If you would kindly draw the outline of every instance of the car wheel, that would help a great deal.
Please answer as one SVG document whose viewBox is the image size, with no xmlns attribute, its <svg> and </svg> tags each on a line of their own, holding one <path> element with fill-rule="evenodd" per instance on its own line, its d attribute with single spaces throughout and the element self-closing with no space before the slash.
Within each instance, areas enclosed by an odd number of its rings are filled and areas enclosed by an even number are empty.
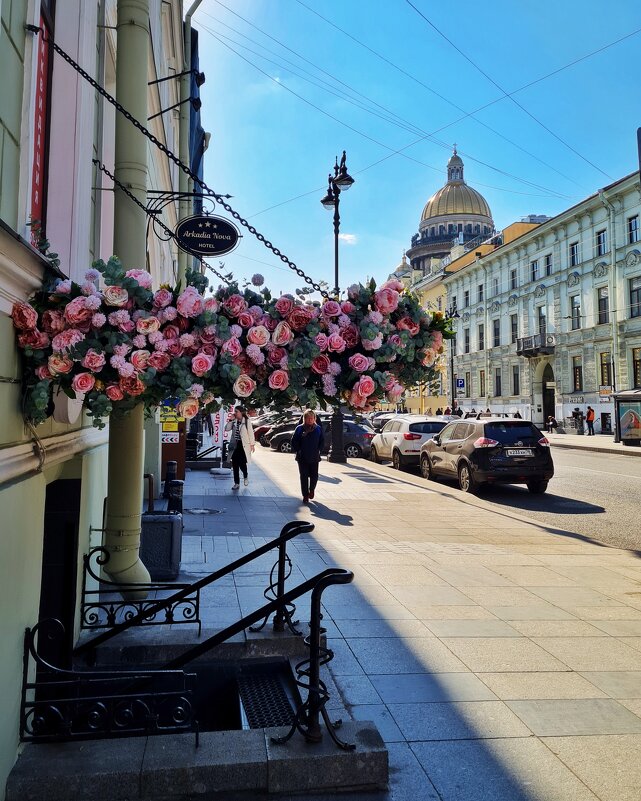
<svg viewBox="0 0 641 801">
<path fill-rule="evenodd" d="M 360 446 L 354 443 L 350 443 L 344 447 L 346 457 L 351 458 L 359 458 L 362 454 Z"/>
<path fill-rule="evenodd" d="M 259 441 L 262 447 L 269 447 L 269 443 L 265 437 L 264 435 L 262 436 L 261 436 Z"/>
<path fill-rule="evenodd" d="M 375 446 L 371 446 L 370 453 L 370 461 L 379 464 L 380 462 Z"/>
<path fill-rule="evenodd" d="M 548 486 L 548 482 L 544 480 L 539 481 L 529 482 L 527 485 L 529 491 L 534 494 L 544 494 L 546 491 Z"/>
<path fill-rule="evenodd" d="M 472 475 L 470 467 L 467 463 L 463 463 L 459 468 L 458 475 L 459 486 L 461 490 L 466 493 L 476 493 L 478 490 L 478 485 Z"/>
<path fill-rule="evenodd" d="M 278 447 L 278 451 L 282 453 L 291 453 L 292 450 L 291 441 L 285 439 L 280 443 Z"/>
<path fill-rule="evenodd" d="M 392 465 L 394 469 L 399 470 L 403 470 L 403 465 L 400 452 L 394 449 L 392 456 Z"/>
<path fill-rule="evenodd" d="M 425 479 L 430 480 L 435 480 L 435 476 L 432 467 L 431 462 L 428 456 L 424 454 L 421 456 L 420 467 L 421 476 Z"/>
</svg>

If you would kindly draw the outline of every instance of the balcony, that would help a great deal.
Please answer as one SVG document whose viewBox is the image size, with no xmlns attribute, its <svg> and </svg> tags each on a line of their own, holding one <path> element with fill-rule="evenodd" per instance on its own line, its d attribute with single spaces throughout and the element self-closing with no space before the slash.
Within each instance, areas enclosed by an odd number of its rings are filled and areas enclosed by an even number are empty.
<svg viewBox="0 0 641 801">
<path fill-rule="evenodd" d="M 531 336 L 517 339 L 516 346 L 516 350 L 517 354 L 525 357 L 530 358 L 542 355 L 549 355 L 554 353 L 556 342 L 556 335 L 547 333 L 549 334 L 538 334 Z"/>
</svg>

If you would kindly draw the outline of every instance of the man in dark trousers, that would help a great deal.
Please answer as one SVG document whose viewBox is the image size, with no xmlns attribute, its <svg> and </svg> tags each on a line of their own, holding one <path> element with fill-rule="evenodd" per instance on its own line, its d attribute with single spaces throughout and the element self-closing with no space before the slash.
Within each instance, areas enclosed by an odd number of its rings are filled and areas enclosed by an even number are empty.
<svg viewBox="0 0 641 801">
<path fill-rule="evenodd" d="M 593 408 L 591 406 L 587 406 L 586 420 L 588 432 L 588 436 L 595 436 L 594 427 L 595 413 Z"/>
<path fill-rule="evenodd" d="M 308 410 L 304 413 L 303 424 L 297 426 L 291 441 L 292 449 L 298 464 L 303 502 L 307 503 L 313 498 L 318 479 L 319 464 L 324 446 L 324 436 L 322 427 L 317 424 L 315 412 Z"/>
</svg>

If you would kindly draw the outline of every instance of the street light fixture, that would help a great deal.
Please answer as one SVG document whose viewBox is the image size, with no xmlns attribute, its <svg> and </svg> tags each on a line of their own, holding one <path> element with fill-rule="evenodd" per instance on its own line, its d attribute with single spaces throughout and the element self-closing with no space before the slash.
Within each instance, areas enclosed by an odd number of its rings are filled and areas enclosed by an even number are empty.
<svg viewBox="0 0 641 801">
<path fill-rule="evenodd" d="M 202 106 L 202 101 L 197 97 L 190 97 L 183 101 L 180 101 L 171 106 L 156 113 L 147 118 L 149 121 L 188 102 L 190 103 L 194 111 L 198 112 Z"/>
<path fill-rule="evenodd" d="M 190 74 L 194 76 L 196 85 L 200 87 L 205 83 L 206 79 L 205 74 L 195 69 L 189 69 L 179 73 L 174 73 L 165 77 L 148 82 L 148 85 L 153 85 L 170 80 L 182 77 Z"/>
<path fill-rule="evenodd" d="M 339 242 L 340 220 L 339 208 L 341 192 L 348 190 L 355 182 L 348 172 L 346 162 L 346 151 L 343 151 L 340 165 L 336 157 L 334 168 L 334 174 L 329 173 L 327 194 L 321 200 L 322 206 L 329 211 L 334 210 L 333 222 L 334 234 L 334 293 L 337 301 L 340 297 L 339 276 Z M 333 413 L 331 426 L 332 440 L 328 458 L 330 462 L 343 463 L 347 461 L 344 450 L 343 435 L 344 421 L 339 399 Z"/>
<path fill-rule="evenodd" d="M 454 346 L 455 338 L 449 342 L 450 356 L 450 374 L 451 394 L 452 400 L 451 409 L 453 414 L 456 404 L 456 392 L 454 368 Z M 446 318 L 452 320 L 460 318 L 457 308 L 456 298 L 454 298 L 449 308 L 445 311 Z"/>
</svg>

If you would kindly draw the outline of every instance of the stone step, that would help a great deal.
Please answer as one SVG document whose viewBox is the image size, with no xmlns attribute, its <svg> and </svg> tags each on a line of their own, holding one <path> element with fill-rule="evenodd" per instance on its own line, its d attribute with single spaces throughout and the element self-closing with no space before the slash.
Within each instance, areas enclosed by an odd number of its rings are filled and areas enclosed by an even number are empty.
<svg viewBox="0 0 641 801">
<path fill-rule="evenodd" d="M 198 748 L 194 734 L 177 734 L 49 744 L 27 744 L 8 779 L 6 801 L 193 801 L 197 799 L 266 798 L 275 793 L 356 791 L 385 789 L 388 781 L 388 754 L 376 726 L 369 721 L 346 721 L 337 732 L 344 741 L 356 744 L 355 750 L 348 751 L 338 748 L 324 728 L 321 743 L 308 743 L 297 733 L 284 745 L 275 744 L 271 738 L 285 734 L 286 729 L 264 729 L 200 733 Z"/>
</svg>

